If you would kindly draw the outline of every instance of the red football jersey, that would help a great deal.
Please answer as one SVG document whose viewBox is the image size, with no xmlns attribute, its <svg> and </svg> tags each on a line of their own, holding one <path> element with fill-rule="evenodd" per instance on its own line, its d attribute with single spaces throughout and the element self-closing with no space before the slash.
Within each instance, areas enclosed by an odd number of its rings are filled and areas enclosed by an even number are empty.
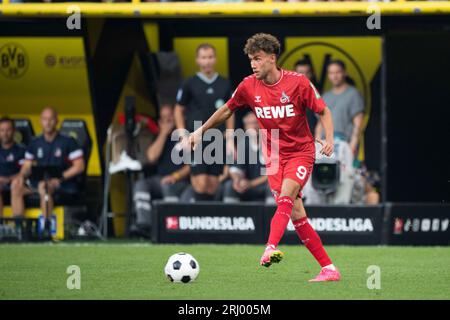
<svg viewBox="0 0 450 320">
<path fill-rule="evenodd" d="M 279 129 L 279 152 L 280 158 L 285 159 L 294 157 L 300 153 L 311 153 L 314 157 L 314 139 L 309 128 L 306 115 L 306 108 L 310 108 L 314 112 L 318 113 L 322 112 L 326 105 L 313 84 L 304 75 L 294 72 L 281 69 L 281 77 L 275 84 L 269 85 L 260 80 L 256 79 L 255 75 L 251 75 L 247 77 L 239 84 L 232 97 L 226 104 L 233 111 L 237 108 L 250 107 L 258 119 L 260 128 L 267 130 L 267 142 L 272 141 L 271 129 Z M 269 158 L 271 153 L 270 143 L 268 143 L 267 148 Z"/>
</svg>

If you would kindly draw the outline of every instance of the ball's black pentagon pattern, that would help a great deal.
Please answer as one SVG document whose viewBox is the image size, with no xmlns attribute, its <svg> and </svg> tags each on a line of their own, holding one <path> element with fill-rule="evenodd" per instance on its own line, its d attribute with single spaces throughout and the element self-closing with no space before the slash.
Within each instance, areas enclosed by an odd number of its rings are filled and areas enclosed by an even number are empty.
<svg viewBox="0 0 450 320">
<path fill-rule="evenodd" d="M 191 281 L 191 277 L 189 276 L 183 276 L 181 279 L 181 280 L 183 283 L 187 283 Z"/>
<path fill-rule="evenodd" d="M 173 264 L 173 269 L 176 270 L 180 270 L 181 266 L 181 262 L 177 260 L 177 262 L 176 260 Z"/>
<path fill-rule="evenodd" d="M 192 269 L 196 269 L 197 267 L 197 265 L 195 261 L 193 260 L 190 261 L 190 267 L 191 265 Z"/>
<path fill-rule="evenodd" d="M 181 253 L 177 253 L 180 255 L 185 255 L 187 254 L 183 252 Z"/>
<path fill-rule="evenodd" d="M 171 275 L 167 275 L 167 277 L 172 283 L 174 281 Z"/>
</svg>

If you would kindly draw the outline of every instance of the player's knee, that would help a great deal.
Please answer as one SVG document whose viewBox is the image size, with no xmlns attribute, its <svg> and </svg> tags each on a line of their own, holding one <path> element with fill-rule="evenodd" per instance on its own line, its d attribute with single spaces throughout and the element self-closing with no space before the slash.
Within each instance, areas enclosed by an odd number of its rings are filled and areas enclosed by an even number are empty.
<svg viewBox="0 0 450 320">
<path fill-rule="evenodd" d="M 20 181 L 14 180 L 13 181 L 11 184 L 11 192 L 12 196 L 19 196 L 23 194 L 23 185 L 18 182 Z"/>
<path fill-rule="evenodd" d="M 208 184 L 207 177 L 205 176 L 197 176 L 192 179 L 192 185 L 196 193 L 206 193 L 208 190 Z"/>
</svg>

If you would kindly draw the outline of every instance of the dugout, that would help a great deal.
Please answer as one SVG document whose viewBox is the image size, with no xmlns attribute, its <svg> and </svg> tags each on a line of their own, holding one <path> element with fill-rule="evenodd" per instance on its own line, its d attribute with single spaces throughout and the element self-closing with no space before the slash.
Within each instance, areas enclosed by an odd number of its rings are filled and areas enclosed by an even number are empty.
<svg viewBox="0 0 450 320">
<path fill-rule="evenodd" d="M 280 38 L 282 45 L 281 65 L 289 69 L 298 58 L 311 59 L 320 88 L 327 89 L 323 67 L 330 58 L 342 58 L 349 67 L 349 74 L 364 97 L 366 108 L 365 127 L 360 156 L 370 168 L 381 172 L 381 191 L 383 203 L 423 202 L 430 205 L 448 202 L 450 193 L 448 181 L 449 153 L 442 146 L 441 140 L 448 136 L 448 109 L 445 104 L 450 98 L 447 76 L 450 66 L 447 58 L 450 54 L 450 4 L 446 2 L 415 2 L 379 3 L 380 29 L 368 29 L 366 18 L 375 11 L 369 8 L 370 4 L 361 2 L 329 3 L 244 3 L 240 4 L 158 3 L 101 4 L 75 3 L 81 10 L 81 29 L 67 29 L 67 4 L 2 4 L 0 22 L 0 55 L 16 48 L 25 58 L 23 66 L 11 71 L 9 67 L 3 67 L 0 77 L 0 103 L 3 113 L 30 119 L 36 129 L 36 113 L 44 104 L 51 104 L 60 107 L 64 116 L 82 118 L 86 121 L 93 141 L 87 180 L 101 200 L 101 164 L 107 128 L 115 121 L 124 104 L 125 95 L 136 96 L 137 111 L 157 117 L 157 102 L 147 75 L 155 72 L 151 64 L 144 64 L 143 56 L 160 51 L 173 51 L 179 54 L 183 77 L 194 74 L 193 51 L 200 42 L 209 41 L 217 47 L 219 60 L 218 71 L 231 79 L 234 86 L 250 71 L 248 60 L 241 52 L 246 38 L 256 32 L 269 32 Z M 111 189 L 111 212 L 126 212 L 122 179 L 118 176 Z"/>
</svg>

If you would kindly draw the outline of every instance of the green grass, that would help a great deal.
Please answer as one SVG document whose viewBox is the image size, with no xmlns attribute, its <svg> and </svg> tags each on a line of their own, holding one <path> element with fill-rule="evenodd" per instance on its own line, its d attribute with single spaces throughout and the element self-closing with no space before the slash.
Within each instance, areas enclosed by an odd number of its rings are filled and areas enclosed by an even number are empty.
<svg viewBox="0 0 450 320">
<path fill-rule="evenodd" d="M 155 245 L 143 243 L 115 243 L 95 244 L 60 243 L 56 244 L 0 244 L 0 300 L 7 299 L 450 299 L 450 247 L 368 247 L 328 246 L 327 251 L 341 271 L 343 279 L 336 283 L 309 283 L 306 281 L 318 273 L 319 267 L 305 248 L 298 246 L 280 246 L 286 255 L 282 262 L 267 269 L 257 265 L 264 246 L 242 245 Z M 189 284 L 172 284 L 164 277 L 163 269 L 169 255 L 181 251 L 190 252 L 198 261 L 202 269 L 197 280 Z M 66 270 L 69 265 L 78 265 L 81 270 L 81 290 L 68 290 L 66 286 L 67 275 Z M 366 268 L 374 264 L 381 268 L 381 289 L 369 290 L 366 285 L 369 275 Z"/>
</svg>

